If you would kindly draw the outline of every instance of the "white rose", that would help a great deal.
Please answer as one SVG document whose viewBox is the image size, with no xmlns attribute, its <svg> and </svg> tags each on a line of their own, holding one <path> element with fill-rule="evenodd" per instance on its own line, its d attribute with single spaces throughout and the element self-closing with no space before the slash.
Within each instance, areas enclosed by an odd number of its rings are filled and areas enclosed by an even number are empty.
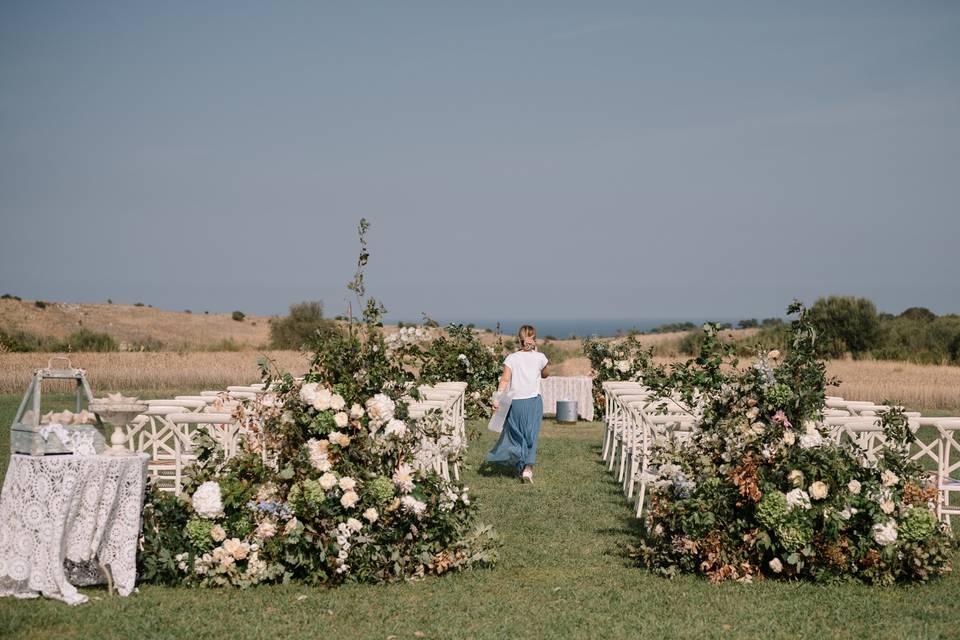
<svg viewBox="0 0 960 640">
<path fill-rule="evenodd" d="M 375 508 L 371 508 L 366 509 L 363 513 L 363 518 L 372 524 L 372 523 L 376 522 L 379 516 L 378 512 Z"/>
<path fill-rule="evenodd" d="M 223 515 L 223 508 L 221 496 L 221 491 L 218 483 L 214 481 L 207 481 L 200 485 L 194 493 L 192 499 L 192 505 L 197 514 L 204 518 L 212 519 Z"/>
<path fill-rule="evenodd" d="M 311 465 L 316 469 L 322 472 L 329 471 L 331 467 L 327 451 L 327 440 L 317 440 L 311 438 L 307 443 L 308 452 Z"/>
<path fill-rule="evenodd" d="M 362 529 L 363 525 L 360 521 L 352 517 L 347 520 L 347 525 L 350 530 L 354 533 L 358 532 Z"/>
<path fill-rule="evenodd" d="M 602 363 L 605 368 L 613 368 L 613 363 L 612 359 L 608 358 L 605 358 Z"/>
<path fill-rule="evenodd" d="M 393 418 L 395 407 L 395 403 L 389 397 L 384 394 L 377 394 L 372 398 L 368 399 L 366 403 L 366 409 L 375 427 Z"/>
<path fill-rule="evenodd" d="M 875 541 L 883 547 L 896 541 L 898 537 L 897 526 L 895 520 L 890 520 L 885 523 L 879 523 L 874 525 L 873 530 L 873 536 Z"/>
<path fill-rule="evenodd" d="M 323 474 L 319 479 L 319 482 L 322 488 L 326 491 L 328 491 L 338 484 L 338 478 L 333 474 L 328 472 Z"/>
<path fill-rule="evenodd" d="M 257 537 L 263 540 L 269 539 L 275 536 L 277 529 L 275 524 L 271 521 L 265 520 L 257 527 L 256 534 Z"/>
<path fill-rule="evenodd" d="M 346 403 L 343 397 L 338 394 L 332 394 L 330 402 L 330 408 L 337 412 L 341 411 L 345 407 Z"/>
<path fill-rule="evenodd" d="M 212 539 L 216 542 L 222 542 L 226 537 L 226 532 L 221 525 L 217 524 L 212 527 L 210 533 Z"/>
<path fill-rule="evenodd" d="M 775 573 L 781 573 L 783 569 L 782 562 L 778 558 L 774 558 L 769 562 L 769 566 L 771 570 Z"/>
<path fill-rule="evenodd" d="M 747 411 L 746 415 L 747 419 L 753 421 L 758 417 L 759 413 L 759 409 L 756 407 L 752 407 Z"/>
<path fill-rule="evenodd" d="M 793 431 L 785 430 L 783 436 L 783 440 L 784 444 L 788 446 L 792 446 L 795 442 L 796 437 Z"/>
<path fill-rule="evenodd" d="M 810 497 L 815 500 L 822 500 L 827 497 L 829 490 L 828 485 L 820 481 L 815 481 L 810 486 Z"/>
<path fill-rule="evenodd" d="M 285 524 L 283 531 L 284 535 L 289 535 L 296 531 L 300 524 L 297 518 L 295 516 Z"/>
<path fill-rule="evenodd" d="M 358 494 L 352 490 L 345 492 L 340 501 L 342 506 L 345 508 L 351 508 L 358 502 L 359 498 Z"/>
<path fill-rule="evenodd" d="M 771 360 L 776 360 L 780 358 L 781 354 L 779 350 L 774 349 L 774 350 L 769 351 L 767 355 L 767 358 Z"/>
<path fill-rule="evenodd" d="M 362 417 L 365 413 L 363 408 L 358 404 L 354 403 L 351 407 L 350 412 L 350 417 L 354 419 L 358 419 Z"/>
<path fill-rule="evenodd" d="M 891 500 L 882 500 L 879 504 L 881 510 L 886 514 L 892 514 L 895 508 L 895 503 Z"/>
<path fill-rule="evenodd" d="M 790 483 L 796 487 L 802 487 L 804 483 L 805 477 L 802 471 L 798 470 L 793 470 L 788 474 L 787 478 Z"/>
<path fill-rule="evenodd" d="M 881 481 L 884 487 L 888 487 L 896 485 L 899 481 L 899 477 L 895 473 L 888 469 L 882 472 L 881 477 Z"/>
<path fill-rule="evenodd" d="M 630 369 L 630 362 L 627 360 L 620 360 L 615 363 L 616 369 L 622 373 L 628 373 Z"/>
<path fill-rule="evenodd" d="M 356 485 L 356 481 L 352 477 L 344 476 L 339 481 L 339 487 L 344 491 L 351 491 L 355 489 Z"/>
<path fill-rule="evenodd" d="M 346 427 L 349 423 L 349 417 L 346 412 L 340 411 L 334 415 L 334 422 L 338 428 L 342 428 Z"/>
<path fill-rule="evenodd" d="M 345 447 L 349 445 L 350 441 L 350 437 L 347 435 L 337 431 L 335 431 L 328 434 L 329 441 L 341 447 Z"/>
<path fill-rule="evenodd" d="M 413 496 L 408 495 L 401 498 L 401 505 L 406 512 L 411 513 L 419 517 L 426 509 L 426 504 L 414 498 Z"/>
<path fill-rule="evenodd" d="M 858 480 L 854 479 L 848 483 L 847 487 L 849 492 L 853 495 L 858 495 L 861 491 L 861 484 Z"/>
<path fill-rule="evenodd" d="M 232 538 L 224 541 L 222 545 L 223 550 L 230 555 L 236 560 L 242 560 L 246 558 L 249 551 L 249 547 L 247 544 L 236 538 Z"/>
</svg>

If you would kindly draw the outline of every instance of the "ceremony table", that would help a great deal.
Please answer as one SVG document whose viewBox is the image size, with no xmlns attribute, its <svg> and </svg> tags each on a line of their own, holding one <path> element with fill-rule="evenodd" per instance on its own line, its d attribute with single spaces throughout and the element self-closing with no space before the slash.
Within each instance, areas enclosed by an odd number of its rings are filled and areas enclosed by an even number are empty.
<svg viewBox="0 0 960 640">
<path fill-rule="evenodd" d="M 78 592 L 76 587 L 102 582 L 107 567 L 117 592 L 125 597 L 135 589 L 136 557 L 149 455 L 135 454 L 127 456 L 83 455 L 52 455 L 44 456 L 12 455 L 0 498 L 0 596 L 31 598 L 41 595 L 74 605 L 86 602 L 88 598 Z"/>
<path fill-rule="evenodd" d="M 588 376 L 549 376 L 541 381 L 541 392 L 545 414 L 556 414 L 556 401 L 561 400 L 573 400 L 577 401 L 578 414 L 583 420 L 592 421 L 594 417 L 594 404 L 592 394 L 592 378 Z"/>
</svg>

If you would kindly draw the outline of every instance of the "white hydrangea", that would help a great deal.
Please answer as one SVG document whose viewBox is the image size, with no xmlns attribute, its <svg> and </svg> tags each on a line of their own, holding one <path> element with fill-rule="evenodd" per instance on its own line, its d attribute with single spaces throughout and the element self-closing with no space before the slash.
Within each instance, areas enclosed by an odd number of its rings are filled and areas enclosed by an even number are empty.
<svg viewBox="0 0 960 640">
<path fill-rule="evenodd" d="M 401 500 L 401 504 L 403 508 L 407 513 L 411 513 L 419 517 L 426 509 L 426 504 L 409 495 L 405 495 Z"/>
<path fill-rule="evenodd" d="M 212 519 L 223 515 L 223 508 L 220 485 L 214 481 L 207 481 L 200 485 L 194 493 L 192 497 L 192 505 L 197 514 L 204 518 Z"/>
<path fill-rule="evenodd" d="M 874 539 L 879 545 L 884 546 L 891 544 L 897 540 L 898 536 L 897 525 L 895 521 L 891 519 L 885 523 L 878 523 L 873 526 L 873 535 Z"/>
<path fill-rule="evenodd" d="M 392 436 L 398 439 L 403 438 L 407 432 L 406 424 L 402 421 L 395 419 L 391 419 L 387 424 L 384 430 L 384 436 L 388 437 Z"/>
<path fill-rule="evenodd" d="M 356 485 L 356 480 L 348 476 L 343 476 L 339 481 L 339 486 L 341 490 L 346 491 L 351 491 L 355 489 Z"/>
<path fill-rule="evenodd" d="M 821 446 L 824 442 L 823 437 L 815 428 L 809 427 L 806 432 L 800 437 L 799 442 L 801 448 L 808 449 Z"/>
<path fill-rule="evenodd" d="M 299 394 L 300 400 L 306 405 L 312 405 L 316 399 L 319 386 L 317 383 L 306 383 L 301 388 Z"/>
<path fill-rule="evenodd" d="M 791 509 L 799 507 L 806 510 L 811 509 L 810 496 L 803 489 L 796 488 L 786 494 L 786 500 Z"/>
</svg>

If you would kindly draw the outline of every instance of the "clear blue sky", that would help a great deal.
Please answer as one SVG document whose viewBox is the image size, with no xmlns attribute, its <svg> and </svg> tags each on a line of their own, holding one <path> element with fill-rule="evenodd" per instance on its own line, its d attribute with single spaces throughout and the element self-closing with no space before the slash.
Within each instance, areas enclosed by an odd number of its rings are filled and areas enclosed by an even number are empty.
<svg viewBox="0 0 960 640">
<path fill-rule="evenodd" d="M 891 313 L 918 304 L 942 313 L 960 310 L 960 2 L 382 2 L 6 2 L 0 8 L 0 291 L 53 300 L 146 302 L 162 308 L 274 313 L 301 299 L 323 299 L 331 316 L 343 309 L 356 252 L 355 224 L 362 215 L 372 221 L 369 287 L 398 318 L 416 318 L 422 310 L 442 319 L 582 317 L 742 317 L 780 315 L 791 298 L 843 293 L 869 296 Z"/>
</svg>

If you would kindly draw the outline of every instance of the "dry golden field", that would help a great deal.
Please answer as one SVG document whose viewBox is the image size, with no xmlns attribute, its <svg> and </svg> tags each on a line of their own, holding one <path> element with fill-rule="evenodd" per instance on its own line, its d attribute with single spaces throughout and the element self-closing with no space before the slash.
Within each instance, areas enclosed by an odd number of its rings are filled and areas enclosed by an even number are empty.
<svg viewBox="0 0 960 640">
<path fill-rule="evenodd" d="M 110 334 L 117 342 L 132 345 L 141 344 L 149 340 L 158 341 L 168 350 L 201 350 L 229 340 L 239 347 L 258 348 L 269 343 L 268 317 L 248 315 L 243 321 L 233 321 L 230 314 L 204 314 L 202 310 L 192 310 L 192 313 L 167 311 L 146 307 L 118 304 L 81 304 L 49 302 L 44 310 L 36 307 L 33 301 L 0 300 L 0 328 L 21 330 L 38 335 L 61 339 L 82 328 Z"/>
<path fill-rule="evenodd" d="M 259 381 L 258 358 L 265 357 L 275 361 L 278 369 L 296 374 L 304 374 L 309 364 L 306 355 L 293 351 L 206 352 L 80 353 L 70 355 L 73 366 L 86 369 L 94 394 L 119 391 L 213 389 L 221 389 L 229 385 L 246 384 Z M 45 365 L 52 354 L 32 353 L 0 354 L 0 393 L 20 394 L 24 392 L 34 369 Z"/>
</svg>

